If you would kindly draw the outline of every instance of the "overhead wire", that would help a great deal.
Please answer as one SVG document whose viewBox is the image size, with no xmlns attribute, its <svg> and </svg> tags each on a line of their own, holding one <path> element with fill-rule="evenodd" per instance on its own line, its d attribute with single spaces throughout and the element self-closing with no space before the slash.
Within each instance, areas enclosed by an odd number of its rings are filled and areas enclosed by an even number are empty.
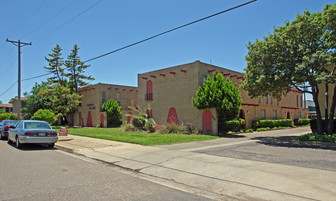
<svg viewBox="0 0 336 201">
<path fill-rule="evenodd" d="M 37 30 L 39 29 L 49 22 L 56 17 L 62 13 L 72 5 L 76 0 L 72 0 L 72 1 L 61 9 L 55 14 L 43 22 L 35 28 L 30 32 L 21 37 L 21 38 L 24 37 L 28 36 L 33 33 Z"/>
<path fill-rule="evenodd" d="M 96 2 L 87 8 L 85 9 L 81 12 L 68 20 L 59 26 L 52 30 L 41 36 L 37 39 L 35 39 L 35 44 L 40 41 L 43 40 L 49 36 L 47 35 L 49 35 L 54 32 L 60 29 L 61 28 L 74 20 L 88 11 L 103 1 L 104 0 L 100 0 Z"/>
<path fill-rule="evenodd" d="M 191 25 L 202 21 L 216 16 L 230 11 L 247 5 L 257 1 L 258 0 L 253 0 L 230 8 L 219 12 L 208 16 L 191 22 L 174 28 L 169 30 L 155 35 L 142 40 L 131 44 L 117 49 L 93 58 L 89 59 L 83 62 L 87 62 L 95 60 L 106 56 L 110 54 L 115 53 L 122 50 L 142 43 L 158 37 L 171 32 Z"/>
<path fill-rule="evenodd" d="M 191 22 L 177 27 L 161 33 L 155 35 L 142 40 L 123 47 L 112 51 L 93 58 L 84 61 L 84 63 L 95 60 L 108 55 L 122 50 L 139 44 L 171 32 L 202 21 L 216 16 L 230 11 L 247 5 L 257 1 L 258 0 L 253 0 L 230 8 L 219 12 L 200 19 Z M 60 26 L 55 29 L 51 32 L 48 32 L 48 34 L 53 32 L 74 20 L 76 18 L 83 14 L 101 2 L 103 0 L 99 0 L 94 4 L 89 7 Z M 33 77 L 29 78 L 23 79 L 20 81 L 25 81 L 34 79 L 45 76 L 50 74 L 52 73 L 48 73 Z M 15 83 L 4 92 L 0 95 L 0 97 L 11 89 L 17 82 L 17 80 Z"/>
</svg>

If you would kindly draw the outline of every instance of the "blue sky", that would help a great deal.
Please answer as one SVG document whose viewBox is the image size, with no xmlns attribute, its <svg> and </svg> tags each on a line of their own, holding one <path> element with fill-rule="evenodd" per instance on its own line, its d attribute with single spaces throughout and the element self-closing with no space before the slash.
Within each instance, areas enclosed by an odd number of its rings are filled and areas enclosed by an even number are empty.
<svg viewBox="0 0 336 201">
<path fill-rule="evenodd" d="M 0 0 L 0 68 L 1 72 L 0 87 L 0 94 L 6 91 L 17 79 L 17 47 L 10 43 L 6 42 L 6 38 L 16 41 L 32 42 L 32 46 L 26 46 L 22 48 L 22 79 L 29 78 L 47 73 L 43 66 L 47 65 L 45 58 L 58 43 L 63 49 L 63 58 L 67 57 L 74 44 L 78 44 L 80 57 L 84 61 L 176 27 L 221 11 L 246 2 L 241 0 L 171 0 L 167 1 L 157 0 L 56 0 L 32 0 L 28 1 L 20 0 Z M 246 43 L 259 39 L 273 31 L 273 26 L 279 26 L 284 24 L 285 20 L 293 20 L 298 13 L 302 13 L 306 8 L 313 12 L 321 11 L 326 4 L 335 4 L 336 0 L 259 0 L 254 3 L 203 21 L 135 46 L 90 62 L 91 67 L 87 71 L 87 75 L 92 75 L 95 79 L 92 84 L 100 82 L 104 83 L 137 86 L 137 74 L 191 62 L 197 60 L 237 71 L 242 73 L 246 65 L 245 56 L 247 54 Z M 22 93 L 29 92 L 34 84 L 46 80 L 47 76 L 22 82 Z M 17 96 L 17 84 L 6 93 L 0 97 L 1 102 L 6 103 L 13 97 Z"/>
</svg>

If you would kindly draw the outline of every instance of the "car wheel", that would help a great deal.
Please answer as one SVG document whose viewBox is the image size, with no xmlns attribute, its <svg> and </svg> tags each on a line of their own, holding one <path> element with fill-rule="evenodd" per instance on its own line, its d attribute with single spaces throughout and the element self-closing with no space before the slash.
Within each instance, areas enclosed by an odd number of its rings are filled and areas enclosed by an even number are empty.
<svg viewBox="0 0 336 201">
<path fill-rule="evenodd" d="M 19 150 L 22 146 L 22 145 L 19 141 L 19 137 L 16 137 L 16 146 Z"/>
<path fill-rule="evenodd" d="M 48 144 L 49 149 L 50 148 L 54 148 L 55 144 L 56 143 L 50 143 L 52 144 Z"/>
</svg>

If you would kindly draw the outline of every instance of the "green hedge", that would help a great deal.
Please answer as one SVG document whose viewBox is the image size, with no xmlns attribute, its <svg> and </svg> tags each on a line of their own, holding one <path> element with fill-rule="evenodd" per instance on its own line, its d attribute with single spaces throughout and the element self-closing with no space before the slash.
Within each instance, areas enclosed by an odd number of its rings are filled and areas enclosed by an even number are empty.
<svg viewBox="0 0 336 201">
<path fill-rule="evenodd" d="M 7 120 L 17 120 L 17 115 L 16 114 L 8 113 L 1 113 L 0 116 L 0 121 Z"/>
<path fill-rule="evenodd" d="M 228 121 L 224 122 L 224 129 L 226 132 L 229 131 L 239 131 L 241 126 L 241 122 L 238 120 L 230 120 L 232 121 Z"/>
<path fill-rule="evenodd" d="M 283 127 L 289 127 L 293 126 L 293 123 L 291 119 L 279 119 L 275 120 L 256 120 L 252 121 L 252 126 L 254 129 L 261 128 L 266 128 Z"/>
<path fill-rule="evenodd" d="M 309 125 L 310 123 L 310 119 L 298 118 L 300 119 L 295 119 L 294 121 L 294 125 L 301 126 Z"/>
</svg>

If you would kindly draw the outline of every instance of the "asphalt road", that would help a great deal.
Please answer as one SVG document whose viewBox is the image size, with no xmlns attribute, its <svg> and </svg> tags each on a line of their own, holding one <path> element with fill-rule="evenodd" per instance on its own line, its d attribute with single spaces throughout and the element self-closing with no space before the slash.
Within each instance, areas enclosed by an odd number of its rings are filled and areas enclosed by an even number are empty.
<svg viewBox="0 0 336 201">
<path fill-rule="evenodd" d="M 65 153 L 56 149 L 48 149 L 47 147 L 36 145 L 29 145 L 20 150 L 11 145 L 8 145 L 6 141 L 0 141 L 0 200 L 82 200 L 162 200 L 209 200 L 206 198 L 202 197 L 163 186 L 126 173 L 113 166 L 105 164 L 86 161 L 73 155 Z"/>
<path fill-rule="evenodd" d="M 182 150 L 211 155 L 234 158 L 240 159 L 282 164 L 294 166 L 311 168 L 332 171 L 336 171 L 336 144 L 326 143 L 302 142 L 294 140 L 294 137 L 311 132 L 309 127 L 301 127 L 301 128 L 277 130 L 273 131 L 249 133 L 245 134 L 236 134 L 222 138 L 208 141 L 190 143 L 186 144 L 165 145 L 159 147 L 164 147 L 173 150 Z"/>
</svg>

